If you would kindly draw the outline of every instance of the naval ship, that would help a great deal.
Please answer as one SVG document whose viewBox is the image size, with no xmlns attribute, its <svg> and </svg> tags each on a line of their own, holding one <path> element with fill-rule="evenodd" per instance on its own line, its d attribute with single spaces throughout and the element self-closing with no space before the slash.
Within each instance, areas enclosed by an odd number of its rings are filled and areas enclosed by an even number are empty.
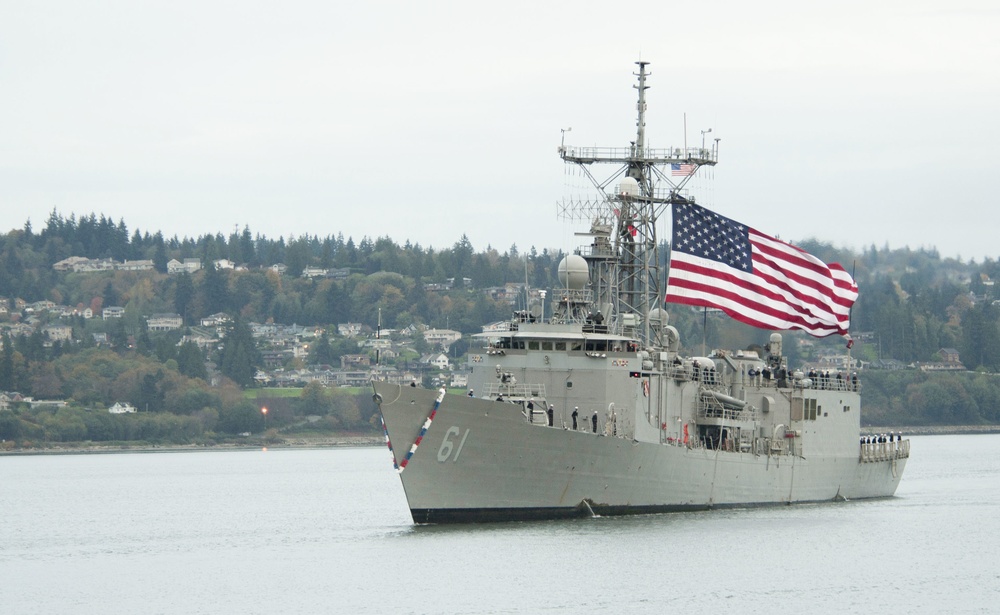
<svg viewBox="0 0 1000 615">
<path fill-rule="evenodd" d="M 597 198 L 561 204 L 561 213 L 590 221 L 587 245 L 561 260 L 550 302 L 515 311 L 510 320 L 485 328 L 468 356 L 468 390 L 462 394 L 379 381 L 372 382 L 393 467 L 397 470 L 415 523 L 483 522 L 635 514 L 886 497 L 894 494 L 909 456 L 909 440 L 860 436 L 860 384 L 855 373 L 803 373 L 787 363 L 780 330 L 802 330 L 816 336 L 841 335 L 849 342 L 849 316 L 858 288 L 844 270 L 697 204 L 685 186 L 700 168 L 718 163 L 718 143 L 699 147 L 651 149 L 644 143 L 648 62 L 637 62 L 637 139 L 624 148 L 577 148 L 561 143 L 557 152 L 567 164 L 578 166 L 597 188 Z M 669 320 L 667 305 L 712 308 L 765 331 L 756 350 L 716 350 L 692 357 Z M 661 264 L 657 222 L 669 209 L 672 220 L 669 273 Z M 615 169 L 608 179 L 599 179 L 594 170 L 604 163 Z"/>
</svg>

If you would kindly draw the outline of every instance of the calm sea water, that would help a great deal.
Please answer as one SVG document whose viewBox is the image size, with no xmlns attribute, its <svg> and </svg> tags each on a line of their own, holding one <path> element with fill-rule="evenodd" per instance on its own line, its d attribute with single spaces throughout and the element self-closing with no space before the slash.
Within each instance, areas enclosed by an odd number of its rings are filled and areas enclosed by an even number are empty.
<svg viewBox="0 0 1000 615">
<path fill-rule="evenodd" d="M 728 613 L 1000 613 L 1000 435 L 913 437 L 912 456 L 896 497 L 884 500 L 620 518 L 466 526 L 412 526 L 400 485 L 385 448 L 0 457 L 0 613 L 54 613 L 662 613 L 695 608 Z"/>
</svg>

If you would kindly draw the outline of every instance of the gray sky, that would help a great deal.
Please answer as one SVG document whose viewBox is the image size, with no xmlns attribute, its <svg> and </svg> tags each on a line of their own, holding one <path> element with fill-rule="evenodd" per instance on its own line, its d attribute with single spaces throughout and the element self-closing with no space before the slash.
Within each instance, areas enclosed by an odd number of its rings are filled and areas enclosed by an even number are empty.
<svg viewBox="0 0 1000 615">
<path fill-rule="evenodd" d="M 626 146 L 634 137 L 634 61 L 650 61 L 648 146 L 683 145 L 685 112 L 689 145 L 698 144 L 703 129 L 722 139 L 719 167 L 695 184 L 699 201 L 752 226 L 791 241 L 814 237 L 842 246 L 936 247 L 945 256 L 1000 258 L 999 173 L 995 170 L 1000 130 L 1000 5 L 990 0 L 801 2 L 506 2 L 502 3 L 371 1 L 198 2 L 84 1 L 8 2 L 0 11 L 0 200 L 5 232 L 29 219 L 40 229 L 53 207 L 63 214 L 104 213 L 134 229 L 190 236 L 244 227 L 271 237 L 307 234 L 379 237 L 447 248 L 467 233 L 475 248 L 575 248 L 574 230 L 556 219 L 556 201 L 578 193 L 579 177 L 567 176 L 556 151 L 564 127 L 569 145 Z"/>
</svg>

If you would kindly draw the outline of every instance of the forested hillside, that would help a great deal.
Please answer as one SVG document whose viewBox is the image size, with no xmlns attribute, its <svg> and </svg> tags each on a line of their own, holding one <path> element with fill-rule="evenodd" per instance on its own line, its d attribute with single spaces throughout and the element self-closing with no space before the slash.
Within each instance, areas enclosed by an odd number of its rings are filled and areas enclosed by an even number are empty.
<svg viewBox="0 0 1000 615">
<path fill-rule="evenodd" d="M 466 238 L 447 248 L 395 243 L 391 238 L 327 236 L 271 237 L 250 231 L 179 238 L 134 231 L 103 216 L 63 217 L 54 211 L 39 231 L 29 224 L 0 236 L 0 316 L 3 347 L 0 357 L 0 390 L 37 398 L 66 400 L 67 408 L 14 415 L 0 413 L 0 438 L 95 439 L 100 428 L 87 425 L 78 410 L 126 400 L 145 411 L 184 418 L 180 430 L 191 438 L 259 430 L 258 402 L 248 402 L 241 390 L 254 386 L 253 371 L 262 365 L 259 345 L 249 333 L 248 323 L 295 324 L 323 332 L 319 341 L 298 364 L 325 363 L 358 351 L 357 342 L 338 337 L 336 325 L 351 322 L 366 325 L 401 330 L 413 324 L 474 334 L 484 324 L 508 317 L 513 306 L 503 290 L 506 283 L 550 290 L 556 286 L 556 268 L 564 253 L 545 247 L 473 247 Z M 855 275 L 862 292 L 852 314 L 853 356 L 862 361 L 870 415 L 891 423 L 998 422 L 998 385 L 993 373 L 1000 372 L 1000 292 L 993 283 L 1000 275 L 1000 263 L 991 259 L 981 263 L 942 259 L 935 251 L 869 247 L 860 254 L 808 239 L 798 245 L 828 262 L 838 262 Z M 768 335 L 703 311 L 667 305 L 686 350 L 745 347 L 763 343 Z M 329 417 L 325 425 L 345 429 L 370 429 L 371 410 L 361 398 L 348 400 L 329 391 L 312 391 L 308 399 L 277 401 L 272 427 L 292 425 L 310 412 Z M 817 340 L 788 332 L 786 348 L 795 366 L 843 351 L 842 339 Z M 207 348 L 185 340 L 205 317 L 227 313 L 229 332 L 217 346 Z M 125 267 L 98 271 L 58 270 L 71 257 L 127 263 Z M 147 325 L 150 315 L 177 313 L 184 325 L 177 331 L 156 332 Z M 936 363 L 955 368 L 954 352 L 965 369 L 984 374 L 924 373 Z M 203 266 L 192 272 L 168 273 L 168 264 L 195 258 Z M 123 308 L 120 318 L 102 320 L 100 313 L 111 305 Z M 59 414 L 73 429 L 47 433 Z M 413 338 L 414 354 L 428 350 L 420 339 Z M 151 261 L 148 269 L 126 266 Z M 58 336 L 51 325 L 66 325 Z M 898 368 L 892 375 L 873 375 Z"/>
</svg>

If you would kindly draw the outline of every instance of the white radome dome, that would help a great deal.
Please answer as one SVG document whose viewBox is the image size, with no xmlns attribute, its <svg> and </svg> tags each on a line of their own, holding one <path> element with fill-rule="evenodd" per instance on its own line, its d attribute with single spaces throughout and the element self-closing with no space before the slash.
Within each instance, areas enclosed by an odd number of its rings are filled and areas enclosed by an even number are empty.
<svg viewBox="0 0 1000 615">
<path fill-rule="evenodd" d="M 575 290 L 580 290 L 586 287 L 589 281 L 589 270 L 585 259 L 581 255 L 572 254 L 563 258 L 560 262 L 558 268 L 558 278 L 560 282 L 565 288 Z"/>
</svg>

